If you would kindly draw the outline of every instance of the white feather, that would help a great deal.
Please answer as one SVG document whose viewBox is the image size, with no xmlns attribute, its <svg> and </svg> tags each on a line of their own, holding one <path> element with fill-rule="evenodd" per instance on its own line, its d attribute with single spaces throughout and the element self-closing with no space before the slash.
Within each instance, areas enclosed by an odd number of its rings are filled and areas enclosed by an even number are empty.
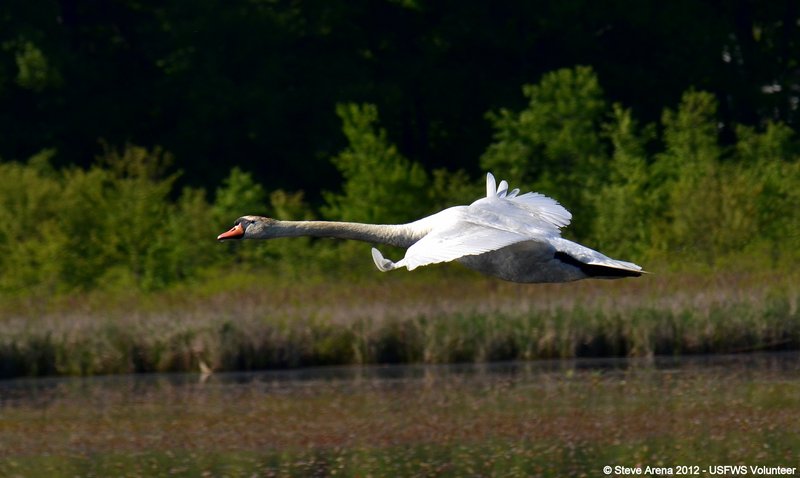
<svg viewBox="0 0 800 478">
<path fill-rule="evenodd" d="M 494 197 L 497 191 L 496 186 L 495 178 L 491 173 L 487 173 L 486 192 L 486 197 Z"/>
<path fill-rule="evenodd" d="M 377 250 L 373 249 L 373 257 L 379 269 L 388 270 L 403 267 L 412 270 L 418 267 L 483 254 L 525 241 L 535 241 L 571 255 L 583 263 L 632 270 L 642 270 L 639 266 L 627 262 L 613 260 L 595 251 L 560 237 L 560 228 L 569 225 L 572 215 L 556 201 L 542 194 L 531 192 L 518 196 L 519 189 L 508 191 L 509 185 L 504 179 L 497 185 L 493 175 L 488 172 L 486 186 L 487 196 L 477 200 L 470 205 L 453 207 L 408 225 L 413 229 L 423 232 L 422 238 L 409 247 L 403 259 L 395 263 L 384 258 Z"/>
<path fill-rule="evenodd" d="M 503 180 L 501 180 L 501 181 L 497 188 L 497 197 L 500 198 L 505 198 L 507 194 L 509 185 L 508 185 L 507 181 Z"/>
<path fill-rule="evenodd" d="M 526 235 L 515 232 L 490 227 L 464 220 L 453 222 L 448 226 L 444 226 L 434 229 L 419 241 L 409 247 L 403 260 L 399 261 L 395 266 L 399 267 L 406 266 L 410 271 L 420 266 L 450 261 L 461 257 L 474 255 L 496 250 L 514 243 L 526 240 Z"/>
</svg>

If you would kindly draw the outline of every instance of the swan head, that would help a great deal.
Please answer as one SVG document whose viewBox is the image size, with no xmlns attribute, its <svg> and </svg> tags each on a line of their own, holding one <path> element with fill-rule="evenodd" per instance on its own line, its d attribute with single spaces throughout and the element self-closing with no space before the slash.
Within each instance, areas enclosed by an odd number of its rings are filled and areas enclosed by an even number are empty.
<svg viewBox="0 0 800 478">
<path fill-rule="evenodd" d="M 274 219 L 260 216 L 244 216 L 239 218 L 234 222 L 234 226 L 229 230 L 219 235 L 216 239 L 220 241 L 239 239 L 262 238 L 269 235 L 269 227 L 278 221 Z"/>
</svg>

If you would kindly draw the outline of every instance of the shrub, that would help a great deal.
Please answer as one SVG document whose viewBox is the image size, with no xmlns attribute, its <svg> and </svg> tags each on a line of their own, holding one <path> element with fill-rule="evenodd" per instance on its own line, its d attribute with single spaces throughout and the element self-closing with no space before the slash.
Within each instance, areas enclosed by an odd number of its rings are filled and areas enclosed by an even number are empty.
<svg viewBox="0 0 800 478">
<path fill-rule="evenodd" d="M 332 219 L 373 223 L 403 223 L 417 218 L 429 210 L 425 192 L 428 184 L 428 175 L 421 165 L 406 159 L 388 139 L 386 131 L 377 127 L 378 111 L 374 105 L 339 104 L 335 110 L 342 121 L 342 130 L 348 140 L 348 147 L 331 160 L 344 178 L 341 194 L 328 192 L 324 196 L 327 204 L 322 208 L 323 215 Z"/>
</svg>

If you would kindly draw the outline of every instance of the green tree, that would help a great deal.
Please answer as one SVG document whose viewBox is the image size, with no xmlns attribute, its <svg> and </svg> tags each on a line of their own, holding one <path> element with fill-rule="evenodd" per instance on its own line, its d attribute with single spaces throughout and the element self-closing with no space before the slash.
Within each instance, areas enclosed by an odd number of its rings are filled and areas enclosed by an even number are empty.
<svg viewBox="0 0 800 478">
<path fill-rule="evenodd" d="M 656 136 L 652 125 L 643 129 L 639 128 L 629 109 L 624 109 L 620 104 L 614 104 L 611 118 L 603 127 L 604 136 L 611 142 L 612 152 L 607 178 L 593 197 L 596 213 L 592 236 L 597 246 L 613 255 L 640 255 L 648 251 L 650 239 L 648 224 L 652 217 L 650 209 L 648 186 L 650 173 L 645 144 Z"/>
<path fill-rule="evenodd" d="M 0 162 L 0 292 L 18 294 L 44 294 L 53 292 L 57 288 L 59 279 L 59 263 L 57 259 L 66 240 L 64 233 L 58 226 L 57 219 L 63 212 L 63 204 L 59 201 L 63 187 L 56 171 L 50 167 L 49 160 L 55 152 L 51 150 L 41 152 L 27 163 L 9 162 Z"/>
<path fill-rule="evenodd" d="M 481 197 L 485 196 L 484 178 L 482 177 L 477 180 L 472 179 L 462 170 L 451 172 L 445 169 L 440 168 L 433 171 L 431 177 L 431 184 L 429 191 L 431 206 L 431 213 L 439 211 L 448 207 L 469 204 Z"/>
<path fill-rule="evenodd" d="M 176 202 L 169 205 L 169 210 L 163 222 L 163 232 L 152 238 L 153 244 L 147 258 L 147 271 L 145 285 L 150 288 L 159 288 L 192 278 L 199 272 L 211 266 L 218 265 L 223 258 L 224 249 L 220 247 L 215 238 L 220 231 L 214 218 L 212 205 L 207 202 L 205 190 L 187 187 L 183 189 Z"/>
<path fill-rule="evenodd" d="M 748 219 L 757 223 L 744 235 L 748 243 L 760 242 L 760 246 L 766 250 L 768 256 L 776 263 L 783 257 L 797 258 L 800 247 L 800 214 L 797 207 L 800 202 L 800 191 L 797 186 L 800 182 L 800 157 L 794 131 L 786 125 L 781 123 L 769 122 L 763 132 L 758 132 L 754 127 L 739 125 L 736 130 L 738 140 L 735 148 L 736 170 L 744 183 L 742 193 L 747 199 L 750 207 Z"/>
<path fill-rule="evenodd" d="M 719 227 L 720 195 L 719 163 L 722 149 L 718 141 L 717 101 L 711 93 L 690 90 L 683 95 L 677 111 L 667 109 L 662 116 L 664 151 L 656 156 L 651 184 L 653 213 L 659 220 L 654 223 L 653 240 L 657 249 L 675 256 L 684 255 L 688 258 L 699 259 L 714 262 L 714 228 Z"/>
<path fill-rule="evenodd" d="M 219 259 L 214 238 L 215 229 L 210 208 L 202 191 L 186 188 L 175 203 L 170 198 L 177 174 L 167 174 L 170 156 L 159 149 L 149 150 L 134 145 L 119 151 L 111 148 L 89 169 L 71 167 L 60 171 L 50 167 L 48 158 L 55 153 L 46 150 L 26 163 L 0 163 L 0 291 L 10 293 L 18 290 L 33 293 L 122 288 L 157 289 L 187 279 Z"/>
<path fill-rule="evenodd" d="M 213 211 L 214 219 L 222 224 L 232 224 L 236 218 L 246 215 L 264 215 L 266 211 L 266 201 L 267 195 L 265 189 L 255 181 L 252 174 L 244 171 L 238 167 L 234 167 L 230 171 L 228 176 L 222 181 L 222 185 L 216 189 Z"/>
<path fill-rule="evenodd" d="M 326 203 L 322 210 L 324 215 L 332 219 L 376 223 L 398 223 L 416 219 L 430 209 L 426 195 L 428 175 L 420 164 L 410 161 L 399 152 L 396 146 L 389 142 L 386 131 L 378 127 L 378 111 L 375 105 L 339 104 L 335 110 L 342 121 L 342 130 L 348 140 L 348 147 L 331 160 L 343 176 L 344 182 L 340 193 L 325 192 L 324 196 Z"/>
<path fill-rule="evenodd" d="M 168 281 L 168 278 L 158 278 L 151 275 L 152 267 L 147 267 L 158 262 L 160 254 L 168 254 L 172 251 L 162 250 L 157 239 L 165 228 L 166 220 L 172 212 L 169 197 L 178 174 L 165 174 L 172 161 L 171 155 L 157 148 L 151 151 L 138 146 L 129 146 L 121 151 L 107 150 L 105 156 L 101 158 L 101 165 L 105 163 L 111 175 L 110 181 L 107 185 L 104 207 L 110 208 L 106 213 L 106 224 L 109 233 L 107 239 L 114 239 L 115 253 L 127 267 L 127 272 L 132 274 L 137 283 L 153 286 L 159 286 Z"/>
<path fill-rule="evenodd" d="M 604 167 L 608 157 L 599 131 L 605 112 L 606 104 L 596 75 L 590 67 L 579 66 L 572 69 L 563 69 L 545 74 L 538 84 L 523 86 L 523 93 L 528 99 L 528 107 L 517 113 L 504 109 L 487 115 L 495 130 L 493 142 L 481 158 L 481 166 L 517 185 L 532 187 L 540 192 L 553 196 L 579 217 L 592 217 L 589 208 L 592 193 L 604 180 Z M 571 230 L 579 236 L 587 234 L 590 222 L 578 220 Z"/>
</svg>

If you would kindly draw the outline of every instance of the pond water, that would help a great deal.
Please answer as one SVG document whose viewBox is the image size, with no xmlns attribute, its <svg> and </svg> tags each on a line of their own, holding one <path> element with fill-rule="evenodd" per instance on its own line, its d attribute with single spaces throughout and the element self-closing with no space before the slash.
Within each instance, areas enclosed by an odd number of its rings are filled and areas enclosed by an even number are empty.
<svg viewBox="0 0 800 478">
<path fill-rule="evenodd" d="M 601 469 L 611 465 L 612 475 L 624 475 L 625 467 L 655 467 L 705 476 L 725 465 L 799 467 L 800 459 L 800 354 L 794 352 L 721 356 L 579 360 L 411 366 L 342 367 L 244 373 L 151 375 L 11 380 L 0 382 L 0 476 L 389 476 L 606 476 Z"/>
</svg>

